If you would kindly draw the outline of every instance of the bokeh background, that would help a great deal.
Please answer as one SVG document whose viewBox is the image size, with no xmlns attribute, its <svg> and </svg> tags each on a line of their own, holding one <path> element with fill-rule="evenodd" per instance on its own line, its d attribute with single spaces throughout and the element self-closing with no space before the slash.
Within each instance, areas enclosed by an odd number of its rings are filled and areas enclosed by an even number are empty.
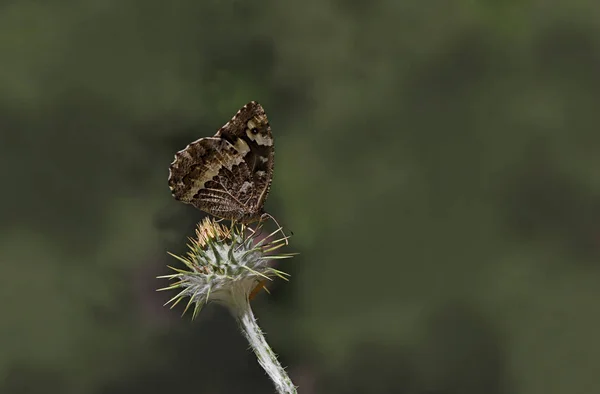
<svg viewBox="0 0 600 394">
<path fill-rule="evenodd" d="M 322 393 L 491 394 L 588 394 L 600 392 L 600 128 L 600 3 L 590 0 L 518 1 L 376 0 L 234 1 L 160 0 L 0 1 L 0 295 L 0 394 L 81 393 L 99 394 L 189 392 L 206 394 L 274 392 L 227 311 L 212 305 L 195 321 L 161 305 L 174 294 L 155 293 L 168 282 L 154 278 L 168 273 L 166 265 L 178 263 L 165 252 L 181 253 L 203 213 L 172 199 L 166 182 L 173 153 L 197 138 L 211 135 L 248 101 L 257 100 L 266 108 L 276 140 L 276 171 L 267 210 L 294 233 L 290 250 L 302 253 L 278 266 L 293 275 L 291 283 L 277 282 L 252 302 L 260 322 L 302 394 Z"/>
</svg>

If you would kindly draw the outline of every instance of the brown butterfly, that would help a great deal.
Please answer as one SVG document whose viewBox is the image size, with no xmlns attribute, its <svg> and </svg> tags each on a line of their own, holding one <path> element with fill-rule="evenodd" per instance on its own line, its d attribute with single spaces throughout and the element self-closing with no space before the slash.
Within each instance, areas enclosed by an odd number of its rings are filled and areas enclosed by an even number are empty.
<svg viewBox="0 0 600 394">
<path fill-rule="evenodd" d="M 240 109 L 231 120 L 218 130 L 214 137 L 201 138 L 191 143 L 184 149 L 175 154 L 175 160 L 171 163 L 168 183 L 174 197 L 214 216 L 246 224 L 259 220 L 266 214 L 263 208 L 269 192 L 274 170 L 274 149 L 272 133 L 265 111 L 259 103 L 252 101 Z"/>
</svg>

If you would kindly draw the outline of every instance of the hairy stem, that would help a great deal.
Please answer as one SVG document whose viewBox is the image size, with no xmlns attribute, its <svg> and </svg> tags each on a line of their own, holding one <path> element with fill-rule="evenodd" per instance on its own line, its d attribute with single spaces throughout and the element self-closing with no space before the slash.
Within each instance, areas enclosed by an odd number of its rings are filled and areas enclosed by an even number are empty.
<svg viewBox="0 0 600 394">
<path fill-rule="evenodd" d="M 237 302 L 234 310 L 232 310 L 244 335 L 247 339 L 257 357 L 258 361 L 274 383 L 278 394 L 297 394 L 296 388 L 284 369 L 279 362 L 276 355 L 269 346 L 253 314 L 248 298 L 244 296 L 244 302 Z"/>
</svg>

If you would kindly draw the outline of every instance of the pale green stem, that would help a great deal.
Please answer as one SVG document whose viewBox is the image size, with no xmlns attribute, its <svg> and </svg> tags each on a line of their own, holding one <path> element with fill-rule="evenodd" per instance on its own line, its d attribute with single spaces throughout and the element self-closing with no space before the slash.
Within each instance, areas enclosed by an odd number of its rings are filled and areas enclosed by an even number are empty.
<svg viewBox="0 0 600 394">
<path fill-rule="evenodd" d="M 269 346 L 253 314 L 248 298 L 244 295 L 244 301 L 238 298 L 237 302 L 235 302 L 235 307 L 232 306 L 232 311 L 243 333 L 257 357 L 259 363 L 270 377 L 274 383 L 278 394 L 297 394 L 296 388 L 284 369 L 279 362 L 276 355 Z"/>
</svg>

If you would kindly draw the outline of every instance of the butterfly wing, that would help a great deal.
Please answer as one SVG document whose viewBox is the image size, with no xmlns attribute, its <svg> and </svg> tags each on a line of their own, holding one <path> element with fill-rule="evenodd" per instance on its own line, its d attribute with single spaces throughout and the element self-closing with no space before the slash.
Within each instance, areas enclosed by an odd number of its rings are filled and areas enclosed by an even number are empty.
<svg viewBox="0 0 600 394">
<path fill-rule="evenodd" d="M 269 193 L 274 171 L 274 142 L 269 122 L 263 107 L 256 102 L 252 101 L 240 109 L 236 115 L 215 134 L 235 145 L 241 139 L 249 146 L 250 152 L 246 154 L 243 166 L 247 166 L 247 173 L 251 175 L 251 179 L 244 179 L 251 183 L 253 192 L 248 207 L 254 211 L 261 213 Z"/>
<path fill-rule="evenodd" d="M 202 138 L 189 144 L 184 150 L 177 152 L 175 159 L 170 168 L 169 185 L 175 198 L 194 206 L 217 217 L 244 222 L 250 222 L 259 219 L 269 191 L 273 172 L 273 160 L 274 156 L 273 141 L 269 124 L 262 106 L 254 101 L 245 106 L 225 125 L 212 137 Z"/>
</svg>

